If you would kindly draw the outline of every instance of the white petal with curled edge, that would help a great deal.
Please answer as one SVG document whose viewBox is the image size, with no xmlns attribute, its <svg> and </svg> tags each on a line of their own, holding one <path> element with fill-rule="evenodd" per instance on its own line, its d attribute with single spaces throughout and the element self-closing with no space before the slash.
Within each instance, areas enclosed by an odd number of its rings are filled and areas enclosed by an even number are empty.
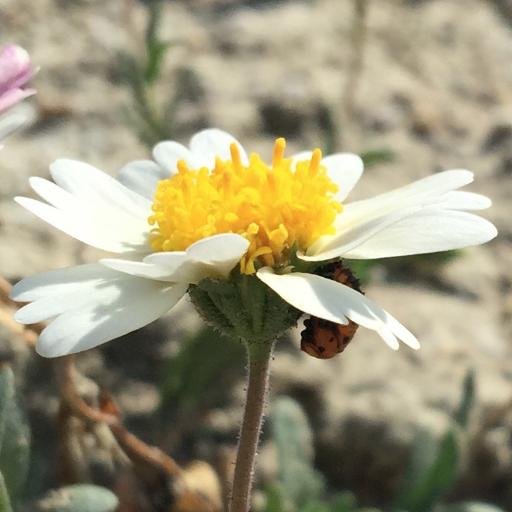
<svg viewBox="0 0 512 512">
<path fill-rule="evenodd" d="M 485 243 L 496 237 L 497 231 L 494 225 L 488 221 L 478 216 L 462 211 L 427 208 L 385 227 L 355 247 L 343 252 L 343 257 L 357 259 L 370 259 L 431 253 L 463 248 Z"/>
<path fill-rule="evenodd" d="M 140 328 L 154 321 L 172 308 L 186 292 L 187 285 L 169 285 L 155 281 L 125 275 L 124 279 L 117 279 L 103 284 L 90 293 L 88 303 L 80 303 L 77 307 L 65 311 L 55 318 L 44 330 L 40 336 L 36 348 L 39 354 L 45 357 L 56 357 L 83 351 L 94 347 Z"/>
<path fill-rule="evenodd" d="M 206 263 L 215 266 L 222 275 L 226 277 L 240 260 L 247 250 L 249 246 L 248 240 L 239 235 L 230 233 L 216 235 L 202 239 L 196 242 L 189 247 L 186 252 L 189 257 L 197 261 Z"/>
<path fill-rule="evenodd" d="M 249 242 L 239 235 L 228 233 L 206 238 L 194 243 L 184 252 L 168 252 L 156 253 L 146 256 L 142 262 L 117 259 L 102 259 L 101 263 L 113 269 L 136 276 L 171 282 L 196 283 L 205 277 L 220 278 L 226 278 L 248 249 Z"/>
<path fill-rule="evenodd" d="M 164 171 L 159 165 L 152 161 L 148 160 L 141 160 L 132 162 L 123 167 L 118 173 L 117 178 L 123 185 L 141 195 L 149 200 L 153 200 L 154 194 L 159 181 L 170 176 L 170 174 L 165 175 Z"/>
<path fill-rule="evenodd" d="M 163 281 L 174 281 L 169 278 L 170 272 L 164 267 L 155 264 L 144 262 L 110 258 L 105 258 L 100 260 L 100 263 L 114 270 L 138 277 Z"/>
<path fill-rule="evenodd" d="M 216 156 L 224 160 L 231 160 L 230 145 L 235 142 L 239 149 L 241 160 L 244 165 L 248 165 L 248 157 L 242 145 L 231 135 L 219 129 L 208 129 L 197 133 L 192 138 L 190 142 L 190 148 L 194 155 L 204 159 L 208 168 L 213 168 Z"/>
<path fill-rule="evenodd" d="M 281 275 L 277 275 L 270 268 L 266 267 L 257 271 L 257 276 L 287 302 L 296 308 L 304 312 L 323 319 L 338 323 L 346 324 L 349 319 L 360 325 L 373 330 L 377 332 L 391 348 L 397 348 L 393 339 L 398 338 L 413 348 L 418 348 L 419 344 L 416 338 L 393 317 L 368 298 L 356 291 L 344 285 L 314 274 L 296 273 Z"/>
<path fill-rule="evenodd" d="M 143 262 L 165 267 L 168 271 L 172 272 L 176 271 L 187 259 L 187 253 L 184 251 L 177 251 L 173 252 L 159 252 L 150 254 L 144 258 Z"/>
<path fill-rule="evenodd" d="M 167 280 L 174 282 L 191 283 L 195 284 L 205 277 L 222 277 L 217 269 L 213 265 L 193 260 L 187 253 L 188 252 L 163 252 L 151 254 L 145 257 L 143 261 L 166 269 L 167 275 Z"/>
<path fill-rule="evenodd" d="M 321 160 L 321 165 L 326 167 L 330 178 L 338 187 L 338 191 L 336 197 L 339 201 L 343 201 L 348 196 L 363 174 L 364 166 L 362 159 L 357 155 L 349 153 L 341 153 L 328 156 Z"/>
<path fill-rule="evenodd" d="M 164 141 L 157 144 L 153 149 L 153 156 L 156 161 L 161 167 L 165 179 L 177 173 L 177 164 L 179 160 L 184 160 L 190 168 L 195 169 L 207 165 L 207 159 L 202 157 L 200 154 L 195 154 L 183 145 L 173 141 Z"/>
</svg>

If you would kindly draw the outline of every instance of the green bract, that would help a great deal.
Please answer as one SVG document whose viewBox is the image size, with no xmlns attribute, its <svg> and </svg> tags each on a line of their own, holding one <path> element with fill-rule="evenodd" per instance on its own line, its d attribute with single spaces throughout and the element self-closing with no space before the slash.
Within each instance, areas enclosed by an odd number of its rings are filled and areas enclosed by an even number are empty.
<svg viewBox="0 0 512 512">
<path fill-rule="evenodd" d="M 237 272 L 233 272 L 228 280 L 204 279 L 196 285 L 190 285 L 189 293 L 193 303 L 204 320 L 223 334 L 250 343 L 256 343 L 269 342 L 282 336 L 287 330 L 295 325 L 302 313 L 288 304 L 254 275 L 243 275 Z"/>
</svg>

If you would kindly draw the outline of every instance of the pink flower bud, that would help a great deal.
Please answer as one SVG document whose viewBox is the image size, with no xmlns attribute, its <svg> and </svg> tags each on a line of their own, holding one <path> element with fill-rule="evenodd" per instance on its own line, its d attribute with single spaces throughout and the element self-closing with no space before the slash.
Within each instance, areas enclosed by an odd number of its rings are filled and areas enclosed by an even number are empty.
<svg viewBox="0 0 512 512">
<path fill-rule="evenodd" d="M 35 94 L 35 89 L 23 88 L 33 76 L 35 72 L 31 62 L 29 54 L 22 47 L 12 44 L 4 47 L 0 52 L 0 113 L 4 111 L 29 96 Z"/>
</svg>

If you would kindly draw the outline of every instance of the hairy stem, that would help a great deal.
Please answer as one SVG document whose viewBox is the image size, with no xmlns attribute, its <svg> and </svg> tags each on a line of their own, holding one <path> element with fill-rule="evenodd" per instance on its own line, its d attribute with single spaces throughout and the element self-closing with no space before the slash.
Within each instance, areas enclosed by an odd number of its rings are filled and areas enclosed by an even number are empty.
<svg viewBox="0 0 512 512">
<path fill-rule="evenodd" d="M 229 512 L 249 512 L 256 456 L 261 429 L 269 382 L 269 370 L 274 344 L 270 343 L 258 344 L 248 344 L 248 383 L 244 415 L 240 433 Z"/>
</svg>

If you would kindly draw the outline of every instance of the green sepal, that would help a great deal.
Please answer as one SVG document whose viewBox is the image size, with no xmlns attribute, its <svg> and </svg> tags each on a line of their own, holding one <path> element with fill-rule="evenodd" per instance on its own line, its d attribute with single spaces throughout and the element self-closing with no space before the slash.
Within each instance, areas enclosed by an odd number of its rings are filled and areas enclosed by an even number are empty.
<svg viewBox="0 0 512 512">
<path fill-rule="evenodd" d="M 287 303 L 254 275 L 247 275 L 234 271 L 228 280 L 223 280 L 207 278 L 189 288 L 189 294 L 193 303 L 200 314 L 207 323 L 223 334 L 250 343 L 269 342 L 282 336 L 287 330 L 295 325 L 302 313 Z"/>
</svg>

